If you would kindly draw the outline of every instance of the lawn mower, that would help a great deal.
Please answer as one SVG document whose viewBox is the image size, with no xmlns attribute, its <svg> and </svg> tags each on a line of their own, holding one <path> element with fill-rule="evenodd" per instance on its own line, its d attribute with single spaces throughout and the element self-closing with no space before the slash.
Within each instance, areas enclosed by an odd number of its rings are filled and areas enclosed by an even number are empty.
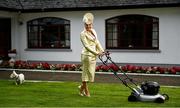
<svg viewBox="0 0 180 108">
<path fill-rule="evenodd" d="M 148 81 L 142 82 L 140 86 L 136 84 L 134 80 L 127 75 L 115 62 L 113 62 L 110 56 L 110 53 L 109 52 L 105 52 L 103 56 L 99 56 L 100 61 L 111 70 L 116 77 L 127 87 L 132 90 L 132 91 L 129 97 L 128 96 L 128 101 L 132 102 L 139 101 L 147 101 L 159 103 L 163 103 L 170 98 L 169 97 L 167 94 L 161 94 L 159 93 L 160 85 L 156 82 L 152 81 Z M 121 78 L 119 74 L 118 76 L 118 72 L 113 70 L 111 66 L 107 65 L 110 63 L 114 65 L 112 66 L 115 66 L 122 74 L 126 78 Z"/>
</svg>

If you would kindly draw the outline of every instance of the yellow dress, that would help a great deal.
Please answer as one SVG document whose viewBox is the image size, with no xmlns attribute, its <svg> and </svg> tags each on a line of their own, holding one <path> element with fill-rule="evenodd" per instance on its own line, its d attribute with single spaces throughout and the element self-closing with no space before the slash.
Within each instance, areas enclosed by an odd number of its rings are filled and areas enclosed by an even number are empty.
<svg viewBox="0 0 180 108">
<path fill-rule="evenodd" d="M 80 37 L 81 41 L 83 45 L 82 53 L 81 54 L 82 70 L 82 81 L 90 82 L 94 82 L 95 71 L 96 65 L 96 58 L 98 54 L 98 53 L 103 52 L 104 52 L 104 50 L 101 45 L 97 37 L 97 35 L 94 29 L 92 29 L 92 31 L 94 35 L 91 35 L 93 34 L 85 30 L 81 32 Z"/>
</svg>

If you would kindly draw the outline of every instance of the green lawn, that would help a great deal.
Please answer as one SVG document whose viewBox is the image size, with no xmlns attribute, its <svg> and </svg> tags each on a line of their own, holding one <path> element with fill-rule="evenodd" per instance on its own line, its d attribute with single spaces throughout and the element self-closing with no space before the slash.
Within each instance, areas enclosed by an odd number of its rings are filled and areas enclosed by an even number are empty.
<svg viewBox="0 0 180 108">
<path fill-rule="evenodd" d="M 180 107 L 180 87 L 161 87 L 161 91 L 162 93 L 166 93 L 170 96 L 170 100 L 165 102 L 166 103 L 161 104 L 150 102 L 129 102 L 127 101 L 127 97 L 129 96 L 131 91 L 126 87 L 120 83 L 119 84 L 99 83 L 93 83 L 89 84 L 89 87 L 91 91 L 91 96 L 90 98 L 86 97 L 82 97 L 78 95 L 78 93 L 77 86 L 81 83 L 77 82 L 26 82 L 22 85 L 18 86 L 14 85 L 13 81 L 4 80 L 0 80 L 0 107 L 54 107 Z"/>
</svg>

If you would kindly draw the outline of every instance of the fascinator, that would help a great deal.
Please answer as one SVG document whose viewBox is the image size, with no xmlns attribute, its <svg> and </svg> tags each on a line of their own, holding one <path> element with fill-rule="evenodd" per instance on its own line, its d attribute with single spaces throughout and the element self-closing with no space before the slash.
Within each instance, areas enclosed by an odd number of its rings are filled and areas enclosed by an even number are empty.
<svg viewBox="0 0 180 108">
<path fill-rule="evenodd" d="M 83 17 L 83 21 L 84 23 L 89 24 L 93 23 L 94 17 L 92 13 L 86 13 Z"/>
</svg>

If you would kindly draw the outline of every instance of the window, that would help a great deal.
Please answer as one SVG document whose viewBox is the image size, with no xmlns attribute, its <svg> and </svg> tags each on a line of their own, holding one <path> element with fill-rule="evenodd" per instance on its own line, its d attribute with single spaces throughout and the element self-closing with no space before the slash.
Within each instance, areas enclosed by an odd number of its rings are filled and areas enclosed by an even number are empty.
<svg viewBox="0 0 180 108">
<path fill-rule="evenodd" d="M 69 49 L 70 47 L 70 21 L 68 20 L 63 19 L 59 18 L 50 17 L 46 17 L 44 18 L 40 18 L 32 20 L 28 22 L 27 21 L 28 35 L 28 48 L 47 48 L 51 49 L 56 48 L 64 48 Z"/>
<path fill-rule="evenodd" d="M 159 49 L 159 19 L 154 17 L 142 15 L 122 15 L 124 16 L 120 16 L 112 18 L 106 20 L 106 48 L 109 49 Z"/>
</svg>

